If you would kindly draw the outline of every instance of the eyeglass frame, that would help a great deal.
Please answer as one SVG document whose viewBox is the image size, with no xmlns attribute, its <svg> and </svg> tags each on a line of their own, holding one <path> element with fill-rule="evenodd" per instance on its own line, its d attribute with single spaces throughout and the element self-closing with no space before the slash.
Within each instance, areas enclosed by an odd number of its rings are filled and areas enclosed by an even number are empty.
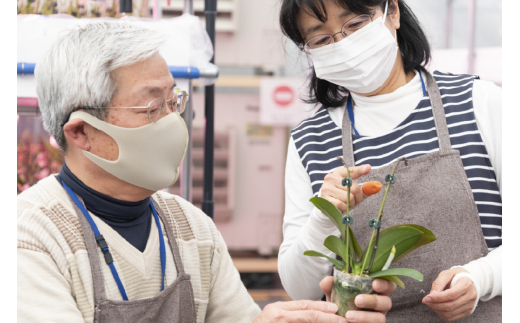
<svg viewBox="0 0 520 323">
<path fill-rule="evenodd" d="M 378 9 L 376 8 L 372 14 L 364 14 L 356 16 L 350 19 L 342 25 L 340 32 L 335 33 L 331 35 L 332 34 L 321 34 L 311 37 L 303 46 L 301 45 L 299 46 L 300 50 L 310 54 L 310 52 L 305 48 L 309 48 L 310 51 L 310 46 L 307 46 L 310 41 L 315 38 L 321 36 L 331 36 L 334 44 L 336 42 L 335 39 L 335 35 L 340 34 L 342 34 L 345 38 L 349 36 L 343 33 L 343 28 L 351 21 L 359 17 L 364 16 L 369 16 L 371 20 L 371 22 L 373 22 L 373 18 L 375 15 Z"/>
<path fill-rule="evenodd" d="M 168 100 L 164 100 L 165 104 L 164 103 L 164 108 L 159 108 L 163 110 L 162 113 L 164 113 L 167 104 L 170 104 L 170 107 L 173 112 L 179 112 L 179 114 L 184 113 L 185 109 L 188 98 L 188 93 L 185 91 L 180 91 L 182 96 L 182 100 L 180 104 L 181 108 L 177 111 L 174 111 L 172 99 Z M 147 106 L 122 107 L 105 107 L 107 108 L 140 109 L 147 108 L 147 114 L 148 118 L 151 123 L 157 123 L 151 120 L 150 113 L 150 107 L 153 102 L 161 97 L 157 97 L 152 100 Z M 79 107 L 72 110 L 60 125 L 63 128 L 65 124 L 69 121 L 71 114 L 79 110 L 84 109 L 94 109 L 90 107 Z M 176 96 L 179 97 L 179 93 L 175 93 Z M 179 105 L 179 102 L 176 102 L 177 106 Z M 161 119 L 163 114 L 160 119 Z"/>
</svg>

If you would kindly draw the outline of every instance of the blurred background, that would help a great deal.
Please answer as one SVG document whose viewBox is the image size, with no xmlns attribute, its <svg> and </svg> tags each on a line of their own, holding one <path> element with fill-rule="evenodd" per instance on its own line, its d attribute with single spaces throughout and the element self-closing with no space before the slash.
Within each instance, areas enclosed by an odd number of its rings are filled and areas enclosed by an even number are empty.
<svg viewBox="0 0 520 323">
<path fill-rule="evenodd" d="M 277 273 L 277 252 L 282 240 L 282 222 L 284 210 L 284 171 L 287 147 L 291 129 L 313 111 L 315 107 L 304 104 L 298 99 L 304 95 L 309 66 L 306 55 L 282 35 L 277 21 L 281 0 L 218 0 L 215 28 L 215 61 L 220 75 L 215 84 L 215 144 L 214 179 L 215 223 L 224 237 L 243 282 L 253 297 L 262 307 L 271 302 L 290 299 L 284 291 Z M 438 0 L 434 1 L 406 0 L 422 23 L 433 49 L 433 59 L 430 68 L 453 73 L 471 73 L 502 86 L 502 0 Z M 62 164 L 62 157 L 55 143 L 44 130 L 39 117 L 37 98 L 29 88 L 34 86 L 30 76 L 18 75 L 18 159 L 17 191 L 21 192 L 43 178 L 59 171 Z M 54 15 L 64 14 L 79 18 L 119 18 L 123 16 L 146 17 L 143 21 L 160 21 L 182 16 L 186 0 L 133 0 L 131 4 L 132 12 L 121 13 L 121 0 L 18 0 L 18 14 Z M 192 180 L 191 201 L 200 208 L 203 194 L 204 100 L 204 82 L 195 79 L 192 84 L 192 107 L 194 111 L 191 160 Z M 204 26 L 204 0 L 193 0 L 193 12 Z M 181 194 L 178 182 L 170 191 L 175 194 Z M 19 34 L 19 44 L 24 36 Z"/>
</svg>

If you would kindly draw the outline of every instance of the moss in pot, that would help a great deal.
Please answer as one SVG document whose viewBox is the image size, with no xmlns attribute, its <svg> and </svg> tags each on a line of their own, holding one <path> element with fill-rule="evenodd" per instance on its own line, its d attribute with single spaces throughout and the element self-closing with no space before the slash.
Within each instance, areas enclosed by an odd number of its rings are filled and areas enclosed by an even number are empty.
<svg viewBox="0 0 520 323">
<path fill-rule="evenodd" d="M 325 239 L 324 246 L 337 255 L 339 259 L 334 259 L 314 250 L 304 252 L 305 256 L 322 257 L 327 258 L 334 266 L 334 281 L 330 300 L 338 306 L 338 315 L 344 317 L 349 310 L 359 310 L 354 303 L 355 297 L 360 294 L 375 294 L 372 285 L 373 279 L 380 278 L 395 282 L 401 288 L 405 287 L 399 276 L 407 276 L 422 281 L 424 276 L 416 270 L 407 268 L 389 268 L 389 266 L 419 247 L 436 240 L 435 234 L 420 225 L 404 224 L 381 230 L 383 210 L 386 198 L 391 187 L 397 180 L 395 173 L 401 158 L 397 161 L 391 173 L 385 177 L 385 181 L 388 183 L 377 218 L 369 220 L 368 225 L 373 228 L 372 235 L 368 245 L 364 250 L 359 246 L 350 226 L 355 218 L 350 214 L 349 205 L 350 189 L 352 182 L 347 166 L 342 157 L 338 157 L 346 167 L 348 176 L 342 180 L 342 185 L 347 187 L 347 204 L 345 216 L 331 202 L 319 197 L 315 197 L 309 200 L 334 223 L 342 234 L 341 238 L 331 235 Z"/>
</svg>

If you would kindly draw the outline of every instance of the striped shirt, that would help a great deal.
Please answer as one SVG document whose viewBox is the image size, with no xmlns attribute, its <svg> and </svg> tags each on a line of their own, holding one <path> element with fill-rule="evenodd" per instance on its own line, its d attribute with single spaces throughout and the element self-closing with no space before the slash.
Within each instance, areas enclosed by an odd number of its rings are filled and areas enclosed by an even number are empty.
<svg viewBox="0 0 520 323">
<path fill-rule="evenodd" d="M 436 71 L 434 77 L 438 83 L 445 109 L 452 147 L 459 151 L 474 197 L 479 212 L 482 229 L 489 249 L 491 250 L 501 245 L 502 211 L 501 198 L 496 180 L 496 176 L 478 128 L 473 110 L 473 83 L 476 76 L 447 74 Z M 370 137 L 353 135 L 353 144 L 355 165 L 370 164 L 375 169 L 394 163 L 400 157 L 412 158 L 440 150 L 429 97 L 425 95 L 411 114 L 389 133 L 381 136 Z M 292 131 L 292 136 L 304 168 L 309 175 L 313 193 L 317 195 L 324 181 L 324 176 L 343 164 L 335 157 L 342 155 L 342 131 L 331 119 L 325 107 L 321 107 L 312 117 L 305 120 Z"/>
</svg>

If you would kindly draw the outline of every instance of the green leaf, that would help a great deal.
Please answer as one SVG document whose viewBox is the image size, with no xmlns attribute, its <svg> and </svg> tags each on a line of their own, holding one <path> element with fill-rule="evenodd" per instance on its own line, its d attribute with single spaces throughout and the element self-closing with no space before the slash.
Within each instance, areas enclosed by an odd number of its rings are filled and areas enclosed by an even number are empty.
<svg viewBox="0 0 520 323">
<path fill-rule="evenodd" d="M 361 266 L 362 266 L 361 262 L 354 262 L 354 263 L 352 267 L 352 273 L 361 273 Z"/>
<path fill-rule="evenodd" d="M 314 197 L 309 200 L 322 212 L 328 217 L 329 217 L 343 235 L 345 231 L 345 224 L 342 223 L 342 213 L 332 203 L 325 199 L 320 197 Z"/>
<path fill-rule="evenodd" d="M 405 289 L 405 286 L 403 282 L 397 276 L 393 275 L 388 275 L 390 276 L 381 276 L 377 278 L 380 279 L 385 279 L 393 282 L 397 284 L 396 285 L 404 289 Z"/>
<path fill-rule="evenodd" d="M 371 278 L 377 278 L 387 276 L 404 276 L 413 278 L 419 281 L 423 281 L 423 275 L 418 271 L 413 269 L 405 268 L 392 268 L 382 271 L 375 272 L 369 274 L 370 279 Z"/>
<path fill-rule="evenodd" d="M 346 249 L 345 245 L 341 239 L 333 235 L 330 235 L 325 239 L 324 246 L 328 248 L 329 250 L 333 252 L 339 256 L 345 261 L 347 261 Z"/>
<path fill-rule="evenodd" d="M 422 246 L 432 242 L 436 240 L 436 236 L 429 230 L 421 226 L 417 225 L 409 224 L 404 224 L 406 225 L 402 225 L 396 226 L 383 230 L 383 232 L 389 229 L 397 227 L 405 226 L 412 227 L 419 230 L 423 232 L 424 235 L 421 238 L 416 244 L 400 255 L 395 257 L 392 263 L 394 263 L 399 260 L 412 251 Z"/>
<path fill-rule="evenodd" d="M 371 272 L 380 271 L 383 267 L 387 260 L 393 246 L 395 245 L 396 251 L 395 257 L 399 257 L 403 253 L 407 252 L 411 248 L 421 239 L 424 233 L 416 228 L 404 226 L 397 226 L 386 229 L 380 232 L 378 247 L 371 270 Z M 368 255 L 364 270 L 368 268 L 373 251 L 374 242 Z"/>
<path fill-rule="evenodd" d="M 350 249 L 354 251 L 356 258 L 355 256 L 355 261 L 358 262 L 362 259 L 363 250 L 362 249 L 358 243 L 350 226 L 348 226 L 349 232 L 350 242 L 349 240 Z"/>
<path fill-rule="evenodd" d="M 309 250 L 304 252 L 304 255 L 308 256 L 317 257 L 322 257 L 327 259 L 333 264 L 340 270 L 342 271 L 343 270 L 346 268 L 346 263 L 339 260 L 334 259 L 327 256 L 319 252 L 313 250 Z"/>
</svg>

